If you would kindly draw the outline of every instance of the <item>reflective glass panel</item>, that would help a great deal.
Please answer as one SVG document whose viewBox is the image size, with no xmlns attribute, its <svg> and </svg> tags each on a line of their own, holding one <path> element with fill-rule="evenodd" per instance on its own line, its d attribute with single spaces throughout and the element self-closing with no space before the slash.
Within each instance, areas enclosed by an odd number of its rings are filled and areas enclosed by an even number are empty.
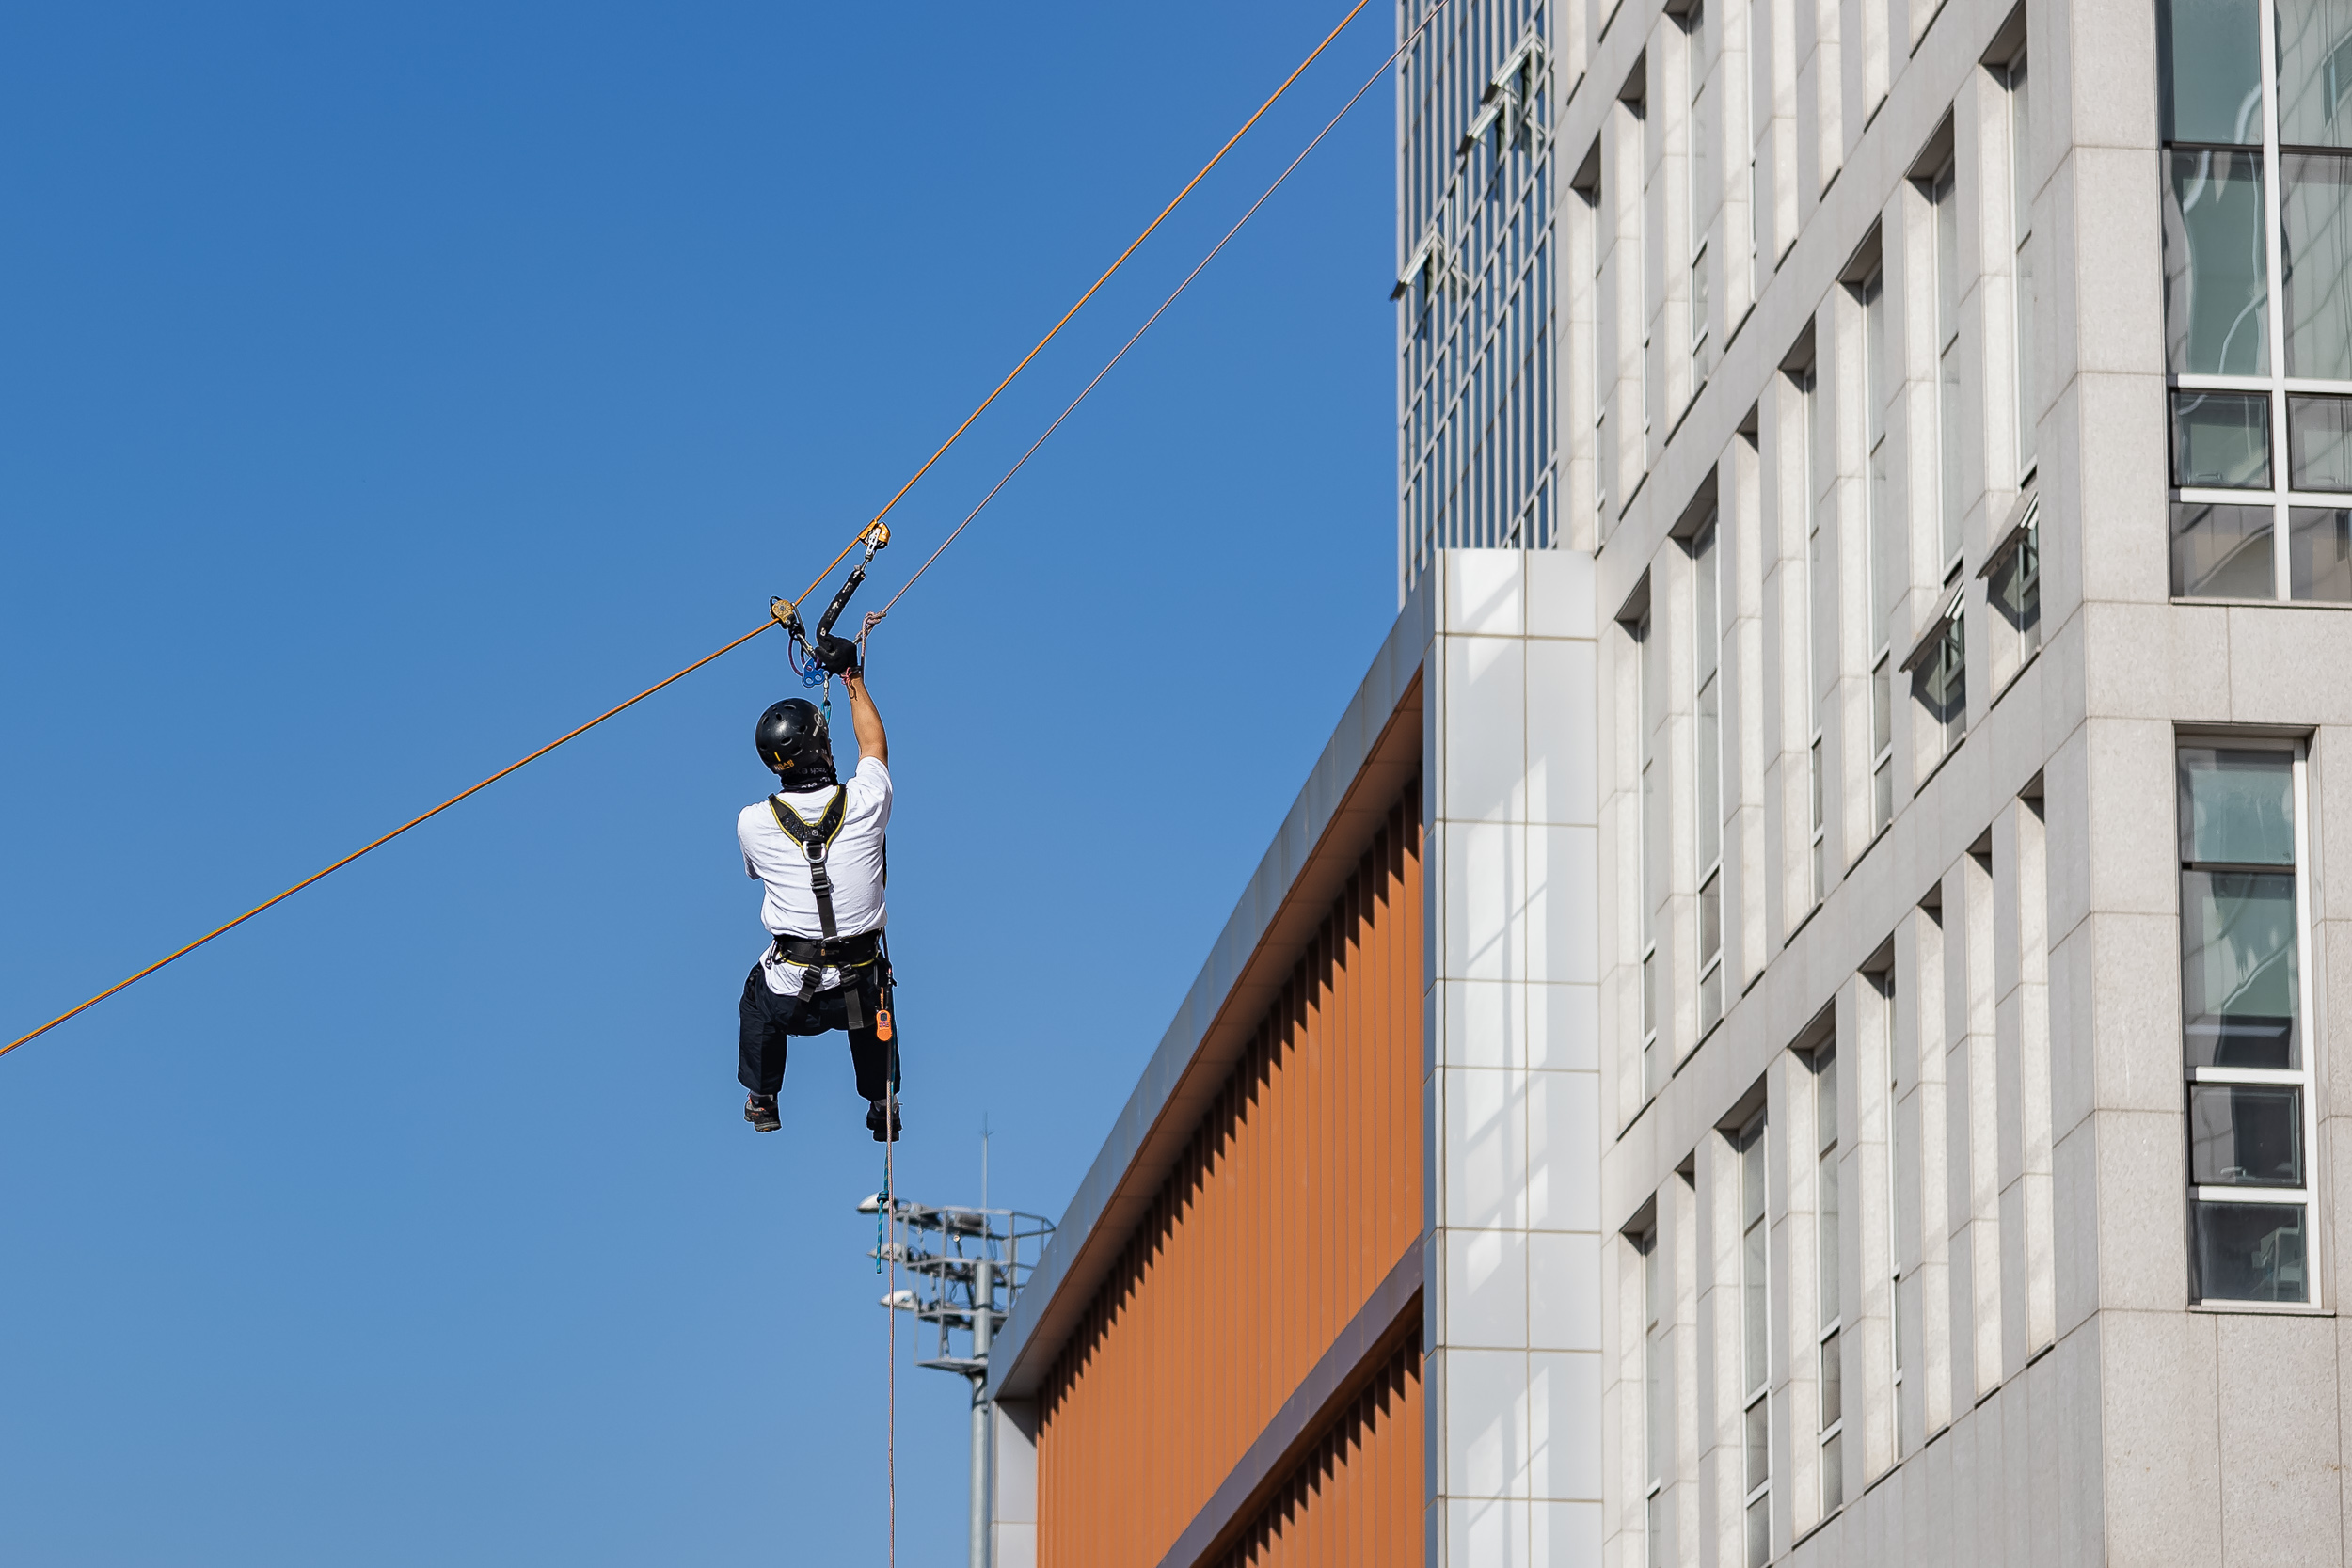
<svg viewBox="0 0 2352 1568">
<path fill-rule="evenodd" d="M 2287 399 L 2291 487 L 2305 491 L 2352 491 L 2352 398 L 2292 394 Z"/>
<path fill-rule="evenodd" d="M 1842 1455 L 1842 1433 L 1832 1436 L 1823 1443 L 1821 1450 L 1822 1477 L 1822 1506 L 1825 1513 L 1834 1511 L 1842 1506 L 1843 1497 Z"/>
<path fill-rule="evenodd" d="M 2169 368 L 2177 373 L 2268 374 L 2266 313 L 2268 304 L 2260 153 L 2170 150 L 2165 154 L 2169 171 L 2163 226 L 2164 293 Z"/>
<path fill-rule="evenodd" d="M 2022 645 L 2029 649 L 2038 624 L 2039 612 L 2037 540 L 2029 530 L 2026 540 L 2010 555 L 1993 578 L 1988 595 L 1989 601 L 2006 623 L 2020 637 Z"/>
<path fill-rule="evenodd" d="M 1745 1488 L 1752 1491 L 1769 1480 L 1769 1401 L 1758 1399 L 1745 1410 L 1744 1430 L 1746 1456 Z"/>
<path fill-rule="evenodd" d="M 1871 691 L 1871 731 L 1873 754 L 1885 751 L 1891 745 L 1891 660 L 1883 660 L 1873 671 Z"/>
<path fill-rule="evenodd" d="M 1837 1137 L 1837 1083 L 1836 1059 L 1833 1050 L 1825 1048 L 1815 1054 L 1813 1062 L 1817 1093 L 1817 1135 L 1820 1147 L 1825 1149 L 1834 1145 Z"/>
<path fill-rule="evenodd" d="M 2281 154 L 2282 277 L 2286 314 L 2286 371 L 2289 375 L 2331 380 L 2352 379 L 2352 156 L 2312 153 Z"/>
<path fill-rule="evenodd" d="M 1839 1206 L 1838 1171 L 1835 1153 L 1822 1156 L 1818 1164 L 1818 1223 L 1819 1286 L 1822 1323 L 1837 1322 L 1841 1316 L 1841 1290 L 1839 1269 Z"/>
<path fill-rule="evenodd" d="M 1963 447 L 1963 402 L 1960 378 L 1961 348 L 1955 341 L 1944 350 L 1939 369 L 1939 428 L 1942 562 L 1947 562 L 1962 550 L 1961 528 L 1966 496 Z"/>
<path fill-rule="evenodd" d="M 2254 145 L 2262 140 L 2259 20 L 2256 0 L 2158 0 L 2162 139 Z"/>
<path fill-rule="evenodd" d="M 2299 986 L 2294 877 L 2289 873 L 2185 871 L 2182 873 L 2183 993 L 2186 1057 L 2191 1066 L 2299 1069 Z"/>
<path fill-rule="evenodd" d="M 2184 747 L 2179 755 L 2181 860 L 2186 863 L 2289 866 L 2295 862 L 2293 757 L 2284 750 Z"/>
<path fill-rule="evenodd" d="M 1820 1353 L 1820 1425 L 1824 1428 L 1836 1424 L 1842 1418 L 1842 1367 L 1839 1334 L 1834 1333 L 1821 1339 Z"/>
<path fill-rule="evenodd" d="M 2175 501 L 2171 507 L 2171 586 L 2174 596 L 2275 599 L 2273 569 L 2274 515 L 2269 507 Z"/>
<path fill-rule="evenodd" d="M 1720 875 L 1709 877 L 1700 889 L 1700 955 L 1702 964 L 1710 961 L 1720 953 L 1722 940 Z"/>
<path fill-rule="evenodd" d="M 2298 600 L 2341 602 L 2352 601 L 2352 509 L 2294 507 L 2289 513 L 2289 559 L 2290 596 Z"/>
<path fill-rule="evenodd" d="M 2265 394 L 2184 390 L 2171 393 L 2173 483 L 2181 486 L 2266 489 L 2269 485 L 2269 400 Z"/>
<path fill-rule="evenodd" d="M 1749 1504 L 1746 1513 L 1746 1568 L 1765 1568 L 1771 1558 L 1771 1528 L 1770 1498 L 1768 1495 Z"/>
<path fill-rule="evenodd" d="M 2304 1211 L 2301 1205 L 2214 1203 L 2192 1203 L 2195 1247 L 2200 1299 L 2301 1302 L 2309 1299 L 2305 1262 Z"/>
<path fill-rule="evenodd" d="M 1769 1353 L 1766 1259 L 1767 1229 L 1760 1222 L 1751 1225 L 1743 1236 L 1743 1328 L 1746 1388 L 1752 1390 L 1762 1386 L 1767 1376 Z"/>
<path fill-rule="evenodd" d="M 2293 1085 L 2191 1085 L 2189 1109 L 2192 1182 L 2198 1185 L 2246 1185 L 2298 1188 L 2304 1184 L 2301 1091 Z"/>
<path fill-rule="evenodd" d="M 1720 857 L 1722 830 L 1720 734 L 1720 681 L 1710 678 L 1695 696 L 1696 757 L 1695 769 L 1697 858 L 1702 868 L 1712 863 Z"/>
<path fill-rule="evenodd" d="M 1963 629 L 1961 617 L 1954 615 L 1936 652 L 1917 668 L 1915 677 L 1915 691 L 1929 719 L 1941 728 L 1943 747 L 1947 752 L 1961 739 L 1965 724 L 1966 694 Z"/>
<path fill-rule="evenodd" d="M 2352 147 L 2352 4 L 2344 0 L 2276 0 L 2280 140 L 2287 145 Z"/>
</svg>

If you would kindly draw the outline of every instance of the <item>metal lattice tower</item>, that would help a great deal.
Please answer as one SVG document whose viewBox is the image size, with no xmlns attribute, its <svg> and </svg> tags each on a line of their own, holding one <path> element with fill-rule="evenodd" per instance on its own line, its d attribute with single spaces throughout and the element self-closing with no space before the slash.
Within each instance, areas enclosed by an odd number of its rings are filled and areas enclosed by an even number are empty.
<svg viewBox="0 0 2352 1568">
<path fill-rule="evenodd" d="M 987 1568 L 991 1405 L 986 1394 L 990 1345 L 1035 1265 L 1055 1226 L 1042 1216 L 1009 1210 L 933 1206 L 896 1197 L 887 1219 L 887 1235 L 871 1255 L 879 1260 L 895 1260 L 913 1282 L 880 1299 L 884 1307 L 908 1312 L 935 1330 L 934 1353 L 916 1365 L 962 1375 L 972 1386 L 971 1561 L 972 1568 Z M 878 1192 L 858 1204 L 861 1213 L 881 1214 L 883 1199 Z"/>
</svg>

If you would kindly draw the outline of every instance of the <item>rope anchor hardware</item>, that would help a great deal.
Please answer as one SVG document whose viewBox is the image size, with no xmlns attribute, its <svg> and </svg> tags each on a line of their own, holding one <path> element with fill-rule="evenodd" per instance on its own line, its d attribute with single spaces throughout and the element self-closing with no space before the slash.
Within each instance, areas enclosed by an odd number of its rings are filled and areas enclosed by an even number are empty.
<svg viewBox="0 0 2352 1568">
<path fill-rule="evenodd" d="M 855 641 L 834 634 L 834 626 L 861 584 L 875 555 L 888 545 L 890 533 L 887 524 L 877 519 L 859 535 L 865 546 L 864 559 L 853 567 L 824 611 L 813 634 L 808 631 L 800 616 L 797 602 L 774 596 L 770 603 L 771 615 L 791 638 L 793 664 L 804 686 L 813 688 L 825 683 L 829 677 L 847 674 L 860 666 L 864 641 L 877 616 L 870 615 Z"/>
</svg>

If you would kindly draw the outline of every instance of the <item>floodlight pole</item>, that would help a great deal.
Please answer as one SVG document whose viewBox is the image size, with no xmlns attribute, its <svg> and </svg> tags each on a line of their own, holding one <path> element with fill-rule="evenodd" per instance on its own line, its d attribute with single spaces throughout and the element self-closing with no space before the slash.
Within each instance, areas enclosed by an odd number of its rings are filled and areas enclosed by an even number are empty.
<svg viewBox="0 0 2352 1568">
<path fill-rule="evenodd" d="M 882 1300 L 887 1310 L 909 1312 L 937 1332 L 937 1353 L 916 1364 L 963 1375 L 971 1386 L 970 1568 L 990 1568 L 993 1403 L 989 1395 L 989 1365 L 1000 1293 L 1009 1311 L 1036 1265 L 1054 1224 L 1041 1216 L 1007 1210 L 933 1206 L 893 1196 L 880 1223 L 889 1239 L 875 1248 L 875 1259 L 895 1260 L 910 1283 Z M 883 1196 L 876 1193 L 859 1205 L 860 1212 L 883 1214 Z M 955 1339 L 965 1336 L 966 1354 L 958 1354 Z"/>
<path fill-rule="evenodd" d="M 973 1350 L 980 1368 L 973 1373 L 970 1523 L 970 1568 L 989 1568 L 990 1549 L 989 1538 L 992 1402 L 988 1399 L 988 1363 L 993 1338 L 993 1288 L 992 1261 L 984 1257 L 976 1263 L 974 1283 Z"/>
</svg>

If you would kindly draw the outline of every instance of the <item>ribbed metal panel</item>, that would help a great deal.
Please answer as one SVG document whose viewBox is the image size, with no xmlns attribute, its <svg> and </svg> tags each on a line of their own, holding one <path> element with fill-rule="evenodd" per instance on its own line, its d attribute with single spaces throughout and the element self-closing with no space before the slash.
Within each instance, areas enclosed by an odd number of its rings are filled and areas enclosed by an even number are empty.
<svg viewBox="0 0 2352 1568">
<path fill-rule="evenodd" d="M 1375 1377 L 1296 1467 L 1232 1547 L 1218 1559 L 1218 1568 L 1419 1568 L 1424 1554 L 1421 1354 L 1417 1336 L 1396 1350 Z"/>
<path fill-rule="evenodd" d="M 1046 1378 L 1039 1406 L 1040 1568 L 1153 1568 L 1420 1232 L 1422 1212 L 1422 859 L 1417 784 L 1394 807 L 1305 952 Z M 1405 1501 L 1417 1515 L 1422 1496 L 1417 1419 Z"/>
</svg>

